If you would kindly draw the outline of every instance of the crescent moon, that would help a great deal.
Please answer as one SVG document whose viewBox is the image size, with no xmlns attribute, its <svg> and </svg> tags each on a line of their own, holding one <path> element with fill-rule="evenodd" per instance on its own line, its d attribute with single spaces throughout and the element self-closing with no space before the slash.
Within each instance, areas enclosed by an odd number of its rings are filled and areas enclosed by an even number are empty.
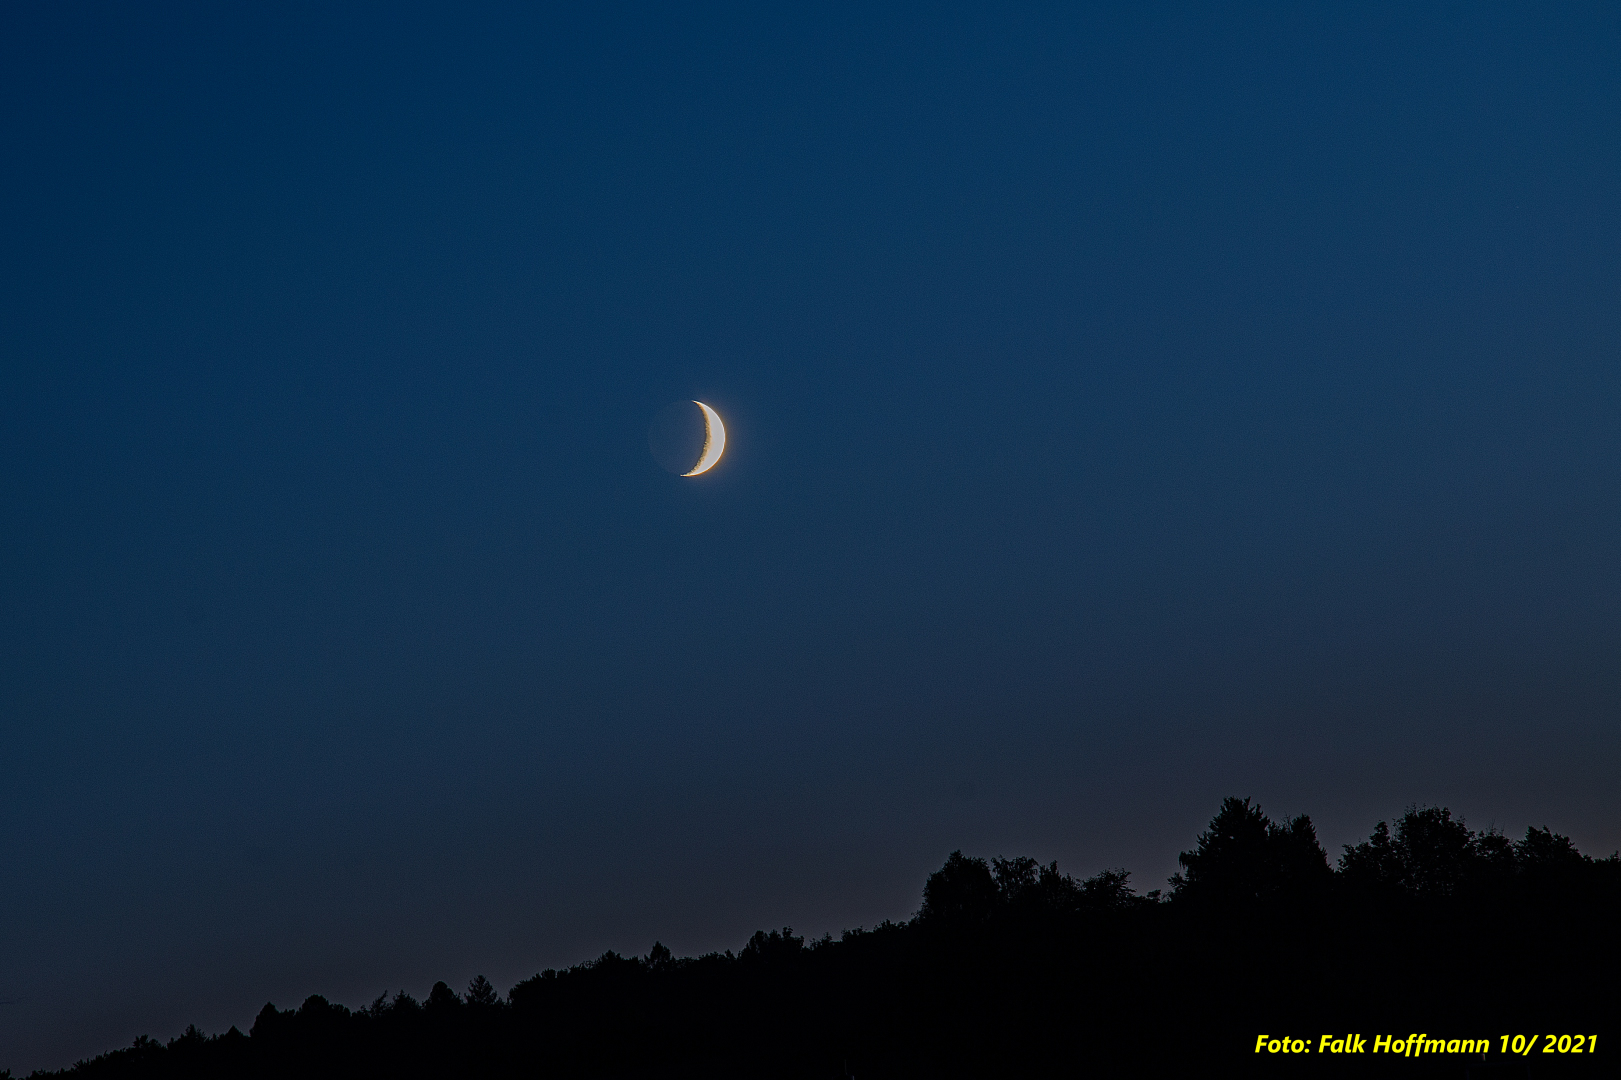
<svg viewBox="0 0 1621 1080">
<path fill-rule="evenodd" d="M 683 476 L 696 476 L 708 471 L 718 462 L 725 448 L 726 436 L 724 426 L 718 414 L 704 403 L 695 401 L 703 413 L 705 421 L 705 440 L 701 457 L 693 469 Z"/>
</svg>

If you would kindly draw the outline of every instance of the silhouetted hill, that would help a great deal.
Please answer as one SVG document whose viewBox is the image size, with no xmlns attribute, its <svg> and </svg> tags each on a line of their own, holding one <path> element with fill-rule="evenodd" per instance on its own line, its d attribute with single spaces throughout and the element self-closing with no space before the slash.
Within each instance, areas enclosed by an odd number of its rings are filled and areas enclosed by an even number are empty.
<svg viewBox="0 0 1621 1080">
<path fill-rule="evenodd" d="M 645 957 L 603 956 L 518 983 L 504 999 L 481 977 L 459 995 L 441 982 L 420 1002 L 401 992 L 354 1011 L 314 995 L 292 1010 L 267 1004 L 248 1031 L 207 1036 L 192 1028 L 164 1044 L 147 1039 L 51 1075 L 114 1080 L 223 1077 L 883 1077 L 1108 1075 L 1618 1075 L 1613 1037 L 1621 859 L 1582 856 L 1566 837 L 1532 828 L 1520 840 L 1470 830 L 1443 808 L 1413 808 L 1330 863 L 1307 816 L 1274 823 L 1248 800 L 1228 799 L 1181 861 L 1168 893 L 1135 894 L 1123 869 L 1080 880 L 1026 858 L 982 860 L 955 853 L 928 880 L 915 918 L 808 942 L 787 929 L 757 932 L 739 952 L 678 959 L 657 942 Z M 1598 1036 L 1598 1053 L 1541 1052 L 1545 1036 Z M 1364 1037 L 1361 1051 L 1325 1054 L 1336 1034 Z M 1504 1035 L 1536 1039 L 1528 1056 L 1500 1051 Z M 1312 1047 L 1312 1057 L 1281 1052 L 1286 1036 Z M 1374 1048 L 1379 1037 L 1402 1041 L 1402 1055 Z M 1254 1049 L 1262 1034 L 1281 1041 L 1278 1053 Z M 1463 1039 L 1484 1040 L 1488 1053 L 1463 1053 Z"/>
</svg>

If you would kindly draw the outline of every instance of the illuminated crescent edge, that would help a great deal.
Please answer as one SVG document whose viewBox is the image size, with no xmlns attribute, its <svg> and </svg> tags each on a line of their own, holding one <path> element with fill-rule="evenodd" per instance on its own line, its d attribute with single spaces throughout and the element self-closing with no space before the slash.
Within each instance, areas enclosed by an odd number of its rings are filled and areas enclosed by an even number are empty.
<svg viewBox="0 0 1621 1080">
<path fill-rule="evenodd" d="M 724 426 L 718 414 L 708 406 L 701 402 L 693 401 L 703 412 L 705 420 L 705 440 L 701 457 L 693 469 L 683 476 L 695 476 L 706 472 L 716 464 L 724 451 L 726 439 Z"/>
</svg>

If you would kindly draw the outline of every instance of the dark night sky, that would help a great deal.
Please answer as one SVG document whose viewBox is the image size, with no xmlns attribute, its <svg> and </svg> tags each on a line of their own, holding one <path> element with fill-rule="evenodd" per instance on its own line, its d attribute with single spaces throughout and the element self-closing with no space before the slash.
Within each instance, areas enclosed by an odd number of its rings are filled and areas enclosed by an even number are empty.
<svg viewBox="0 0 1621 1080">
<path fill-rule="evenodd" d="M 1454 5 L 957 9 L 618 8 L 587 17 L 520 7 L 7 6 L 0 24 L 0 1001 L 0 1067 L 51 1066 L 193 1022 L 214 1031 L 318 992 L 348 1004 L 486 973 L 499 985 L 603 951 L 735 949 L 755 928 L 788 924 L 813 935 L 912 913 L 925 875 L 950 852 L 1035 855 L 1079 874 L 1125 864 L 1142 890 L 1160 885 L 1225 794 L 1255 795 L 1272 814 L 1311 812 L 1331 853 L 1412 802 L 1448 804 L 1475 826 L 1551 825 L 1597 855 L 1621 846 L 1621 17 L 1614 5 Z M 681 481 L 655 467 L 644 434 L 661 405 L 701 397 L 727 418 L 732 445 L 712 475 Z"/>
</svg>

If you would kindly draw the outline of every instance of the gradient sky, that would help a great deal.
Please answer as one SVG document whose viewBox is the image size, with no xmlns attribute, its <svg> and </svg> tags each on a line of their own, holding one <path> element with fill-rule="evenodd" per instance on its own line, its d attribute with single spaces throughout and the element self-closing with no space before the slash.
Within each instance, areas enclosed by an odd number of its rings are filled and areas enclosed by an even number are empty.
<svg viewBox="0 0 1621 1080">
<path fill-rule="evenodd" d="M 524 6 L 50 5 L 0 12 L 0 1045 L 0 1067 L 52 1066 L 193 1022 L 215 1031 L 316 992 L 351 1005 L 484 972 L 499 985 L 601 953 L 735 948 L 765 925 L 818 934 L 913 913 L 925 875 L 951 852 L 1033 855 L 1081 875 L 1124 864 L 1142 890 L 1160 885 L 1225 794 L 1254 795 L 1271 814 L 1312 813 L 1331 852 L 1413 802 L 1448 804 L 1476 827 L 1549 825 L 1598 855 L 1621 845 L 1621 14 L 1613 4 L 945 7 L 625 6 L 586 15 Z M 721 411 L 731 444 L 711 475 L 683 481 L 655 466 L 644 436 L 660 406 L 692 397 Z"/>
</svg>

